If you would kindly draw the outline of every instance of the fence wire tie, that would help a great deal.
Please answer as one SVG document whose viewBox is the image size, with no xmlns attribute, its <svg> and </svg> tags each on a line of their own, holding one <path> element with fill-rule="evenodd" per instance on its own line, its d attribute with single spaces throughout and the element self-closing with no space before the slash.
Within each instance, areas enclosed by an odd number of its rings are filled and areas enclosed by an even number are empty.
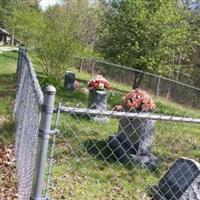
<svg viewBox="0 0 200 200">
<path fill-rule="evenodd" d="M 50 134 L 52 136 L 58 134 L 59 132 L 59 130 L 57 129 L 48 130 L 48 131 L 41 129 L 39 129 L 39 134 L 37 135 L 41 138 L 43 138 L 47 136 L 47 138 Z"/>
<path fill-rule="evenodd" d="M 61 111 L 62 109 L 58 107 L 53 109 L 53 113 L 57 113 Z"/>
</svg>

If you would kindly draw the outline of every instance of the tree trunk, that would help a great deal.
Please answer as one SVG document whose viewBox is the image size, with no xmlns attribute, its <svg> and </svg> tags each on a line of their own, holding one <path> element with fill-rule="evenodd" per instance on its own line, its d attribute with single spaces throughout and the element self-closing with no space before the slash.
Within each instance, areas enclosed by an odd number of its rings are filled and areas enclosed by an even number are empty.
<svg viewBox="0 0 200 200">
<path fill-rule="evenodd" d="M 138 72 L 134 72 L 134 77 L 132 89 L 135 89 L 139 87 L 141 83 L 144 73 Z"/>
</svg>

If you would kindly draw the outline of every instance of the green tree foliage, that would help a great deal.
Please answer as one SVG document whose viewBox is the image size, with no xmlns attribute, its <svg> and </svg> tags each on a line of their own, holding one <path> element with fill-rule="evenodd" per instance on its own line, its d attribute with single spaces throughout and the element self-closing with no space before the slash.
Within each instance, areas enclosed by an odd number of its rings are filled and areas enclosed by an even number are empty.
<svg viewBox="0 0 200 200">
<path fill-rule="evenodd" d="M 53 6 L 43 12 L 38 5 L 39 0 L 0 0 L 0 23 L 27 46 L 34 49 L 38 58 L 39 63 L 45 71 L 51 76 L 60 76 L 64 70 L 73 64 L 73 55 L 89 57 L 103 57 L 107 60 L 134 68 L 164 75 L 179 80 L 183 77 L 193 78 L 194 74 L 198 71 L 199 61 L 199 46 L 200 36 L 199 32 L 200 28 L 199 0 L 195 1 L 196 8 L 193 4 L 194 0 L 157 0 L 153 1 L 145 0 L 98 0 L 94 1 L 84 0 L 63 0 L 61 4 Z M 133 87 L 138 87 L 143 75 L 135 73 L 133 83 Z M 197 84 L 195 79 L 191 84 Z"/>
<path fill-rule="evenodd" d="M 5 21 L 5 25 L 8 30 L 14 35 L 21 40 L 24 45 L 34 47 L 40 37 L 42 32 L 42 28 L 44 27 L 43 19 L 43 15 L 40 10 L 34 8 L 28 4 L 26 3 L 20 3 L 22 2 L 12 5 L 12 6 L 10 10 L 9 15 L 6 16 Z"/>
<path fill-rule="evenodd" d="M 161 4 L 158 11 L 155 16 L 155 23 L 157 23 L 157 31 L 160 35 L 160 39 L 158 47 L 155 55 L 157 55 L 161 67 L 158 72 L 165 75 L 171 76 L 171 78 L 178 79 L 179 74 L 181 71 L 183 66 L 182 64 L 188 63 L 191 54 L 193 53 L 194 49 L 192 37 L 192 32 L 190 24 L 188 23 L 188 19 L 190 16 L 188 12 L 182 6 L 177 3 L 177 1 L 172 0 Z"/>
<path fill-rule="evenodd" d="M 193 47 L 195 50 L 190 56 L 190 61 L 188 64 L 186 72 L 183 74 L 183 78 L 186 77 L 188 77 L 188 81 L 190 84 L 200 88 L 200 77 L 196 74 L 199 74 L 200 70 L 200 58 L 199 60 L 200 54 L 200 1 L 198 0 L 187 0 L 186 4 L 183 0 L 183 4 L 184 3 L 186 9 L 189 10 L 190 16 L 188 19 L 188 23 L 190 24 L 191 35 L 191 39 L 193 46 Z M 199 98 L 199 97 L 200 96 L 196 97 Z"/>
<path fill-rule="evenodd" d="M 74 55 L 90 56 L 93 55 L 94 44 L 97 39 L 97 29 L 98 19 L 97 10 L 95 7 L 95 3 L 92 7 L 87 0 L 83 0 L 65 1 L 61 4 L 53 6 L 44 11 L 40 10 L 38 7 L 37 1 L 28 1 L 19 2 L 13 5 L 9 15 L 5 17 L 6 28 L 14 35 L 22 41 L 28 47 L 35 49 L 38 58 L 37 60 L 47 74 L 58 78 L 68 66 L 72 65 Z"/>
<path fill-rule="evenodd" d="M 93 55 L 93 51 L 96 34 L 97 27 L 96 26 L 96 15 L 95 10 L 92 10 L 87 0 L 76 0 L 72 1 L 66 1 L 61 5 L 57 5 L 49 8 L 44 14 L 44 22 L 45 26 L 44 31 L 42 35 L 39 40 L 38 48 L 42 51 L 38 51 L 40 59 L 45 70 L 49 75 L 55 75 L 58 79 L 62 73 L 69 67 L 73 64 L 74 59 L 74 55 L 90 56 Z"/>
<path fill-rule="evenodd" d="M 47 74 L 59 78 L 59 75 L 62 74 L 69 64 L 71 64 L 72 57 L 81 47 L 80 42 L 75 38 L 74 33 L 76 32 L 77 26 L 75 16 L 69 16 L 70 14 L 69 9 L 66 13 L 65 7 L 56 6 L 49 9 L 44 15 L 44 28 L 40 38 L 38 39 L 37 44 L 38 54 L 43 68 Z"/>
<path fill-rule="evenodd" d="M 36 9 L 39 9 L 39 4 L 38 0 L 0 0 L 0 27 L 8 27 L 6 26 L 7 22 L 7 17 L 11 17 L 12 13 L 17 9 L 15 8 L 20 8 L 19 4 L 20 5 L 21 5 L 25 4 Z"/>
<path fill-rule="evenodd" d="M 5 16 L 9 15 L 9 12 L 11 8 L 12 2 L 12 0 L 0 0 L 0 27 L 4 27 L 5 25 Z"/>
<path fill-rule="evenodd" d="M 178 1 L 174 0 L 165 1 L 159 0 L 154 1 L 142 0 L 112 0 L 109 4 L 110 8 L 108 12 L 106 12 L 104 20 L 104 30 L 102 34 L 98 48 L 107 59 L 113 62 L 122 64 L 134 68 L 140 69 L 144 71 L 153 71 L 155 72 L 169 74 L 171 69 L 169 65 L 172 59 L 177 60 L 177 55 L 182 58 L 186 57 L 187 53 L 191 51 L 191 43 L 187 40 L 190 36 L 190 27 L 186 19 L 187 17 L 187 12 L 180 8 Z M 136 73 L 133 85 L 133 87 L 138 87 L 142 77 L 138 77 Z"/>
</svg>

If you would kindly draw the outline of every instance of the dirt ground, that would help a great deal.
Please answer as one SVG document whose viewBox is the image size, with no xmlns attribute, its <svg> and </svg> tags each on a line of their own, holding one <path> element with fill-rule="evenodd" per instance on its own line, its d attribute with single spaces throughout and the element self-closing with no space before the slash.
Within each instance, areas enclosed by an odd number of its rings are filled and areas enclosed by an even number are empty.
<svg viewBox="0 0 200 200">
<path fill-rule="evenodd" d="M 15 173 L 16 169 L 15 165 L 14 150 L 14 144 L 6 145 L 7 146 L 0 144 L 0 200 L 17 200 L 16 188 Z"/>
</svg>

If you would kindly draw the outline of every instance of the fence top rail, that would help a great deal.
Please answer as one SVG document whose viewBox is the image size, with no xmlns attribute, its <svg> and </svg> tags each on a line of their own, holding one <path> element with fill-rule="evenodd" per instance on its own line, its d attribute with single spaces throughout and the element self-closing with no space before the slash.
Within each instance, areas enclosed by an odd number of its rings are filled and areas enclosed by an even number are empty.
<svg viewBox="0 0 200 200">
<path fill-rule="evenodd" d="M 106 116 L 111 116 L 115 118 L 119 118 L 124 117 L 131 118 L 138 117 L 136 118 L 147 119 L 156 120 L 167 121 L 178 122 L 195 123 L 200 124 L 200 118 L 195 118 L 176 116 L 164 115 L 160 114 L 148 113 L 137 113 L 127 112 L 109 111 L 102 111 L 94 109 L 77 108 L 69 107 L 65 107 L 61 106 L 59 110 L 59 111 L 64 113 L 79 114 L 85 114 L 93 116 L 95 115 Z"/>
<path fill-rule="evenodd" d="M 19 50 L 21 54 L 24 58 L 26 61 L 30 76 L 31 77 L 33 86 L 37 100 L 39 104 L 42 104 L 43 102 L 43 93 L 41 87 L 37 78 L 36 73 L 34 69 L 34 67 L 31 60 L 27 54 L 27 51 L 24 49 L 19 49 Z"/>
<path fill-rule="evenodd" d="M 125 66 L 117 64 L 111 63 L 106 61 L 90 58 L 89 58 L 74 56 L 78 58 L 87 60 L 92 61 L 98 63 L 106 64 L 109 65 L 114 66 L 118 68 L 126 69 L 131 71 L 140 73 L 151 76 L 156 77 L 160 79 L 166 80 L 172 82 L 176 83 L 180 85 L 185 86 L 192 89 L 199 91 L 200 91 L 200 88 L 195 87 L 182 82 L 178 81 L 165 77 L 161 76 L 162 75 L 157 75 L 152 73 L 143 71 L 141 70 L 135 69 Z"/>
</svg>

